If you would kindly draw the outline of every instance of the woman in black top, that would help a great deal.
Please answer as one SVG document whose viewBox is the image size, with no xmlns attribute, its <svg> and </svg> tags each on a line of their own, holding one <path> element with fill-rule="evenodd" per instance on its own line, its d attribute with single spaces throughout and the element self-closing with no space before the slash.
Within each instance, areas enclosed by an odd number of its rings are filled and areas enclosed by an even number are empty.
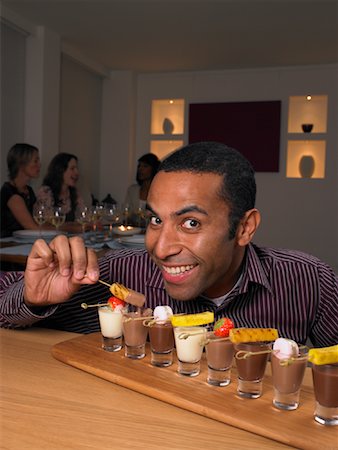
<svg viewBox="0 0 338 450">
<path fill-rule="evenodd" d="M 40 161 L 39 152 L 37 148 L 31 145 L 24 143 L 16 143 L 9 151 L 7 157 L 7 161 L 9 180 L 3 184 L 0 194 L 1 196 L 1 237 L 11 236 L 14 231 L 22 229 L 26 229 L 39 230 L 38 224 L 33 220 L 33 208 L 36 198 L 33 190 L 28 184 L 30 180 L 39 176 L 41 166 Z"/>
</svg>

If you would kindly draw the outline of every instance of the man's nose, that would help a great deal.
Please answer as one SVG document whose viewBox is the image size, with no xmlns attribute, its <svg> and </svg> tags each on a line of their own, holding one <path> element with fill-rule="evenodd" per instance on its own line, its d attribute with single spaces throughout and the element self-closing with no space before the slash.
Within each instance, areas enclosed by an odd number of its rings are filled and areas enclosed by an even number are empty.
<svg viewBox="0 0 338 450">
<path fill-rule="evenodd" d="M 158 232 L 154 247 L 154 252 L 156 257 L 163 260 L 170 256 L 177 254 L 181 251 L 181 246 L 178 232 L 176 228 L 172 226 L 163 226 Z"/>
</svg>

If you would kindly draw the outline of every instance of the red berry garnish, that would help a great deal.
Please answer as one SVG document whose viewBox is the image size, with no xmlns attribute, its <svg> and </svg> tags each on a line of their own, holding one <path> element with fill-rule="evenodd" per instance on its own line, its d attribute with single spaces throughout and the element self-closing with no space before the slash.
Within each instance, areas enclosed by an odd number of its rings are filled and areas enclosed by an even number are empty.
<svg viewBox="0 0 338 450">
<path fill-rule="evenodd" d="M 221 318 L 215 323 L 214 328 L 214 335 L 220 337 L 228 337 L 230 329 L 234 328 L 234 325 L 230 318 Z"/>
<path fill-rule="evenodd" d="M 108 302 L 109 306 L 114 310 L 117 307 L 121 307 L 121 308 L 125 307 L 126 303 L 122 300 L 116 297 L 112 296 L 108 299 L 107 304 Z"/>
</svg>

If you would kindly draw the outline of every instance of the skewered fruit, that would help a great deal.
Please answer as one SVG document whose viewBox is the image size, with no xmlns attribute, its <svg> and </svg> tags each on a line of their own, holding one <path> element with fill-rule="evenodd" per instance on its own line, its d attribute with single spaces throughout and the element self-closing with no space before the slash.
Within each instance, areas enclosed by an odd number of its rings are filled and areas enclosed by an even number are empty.
<svg viewBox="0 0 338 450">
<path fill-rule="evenodd" d="M 117 283 L 113 283 L 110 287 L 110 291 L 112 294 L 114 296 L 122 300 L 125 300 L 127 297 L 129 293 L 129 291 L 124 285 Z"/>
<path fill-rule="evenodd" d="M 308 360 L 314 364 L 316 365 L 333 364 L 338 363 L 338 344 L 329 347 L 317 348 L 313 348 L 309 349 L 309 356 Z"/>
<path fill-rule="evenodd" d="M 202 313 L 183 315 L 174 315 L 170 318 L 171 322 L 174 327 L 184 327 L 204 325 L 210 323 L 214 321 L 214 313 L 209 311 L 202 312 Z"/>
<path fill-rule="evenodd" d="M 213 329 L 214 333 L 215 336 L 222 337 L 228 337 L 229 335 L 229 331 L 234 328 L 234 325 L 230 318 L 222 318 L 217 321 L 216 322 Z"/>
<path fill-rule="evenodd" d="M 278 333 L 277 329 L 271 328 L 234 328 L 229 331 L 230 340 L 234 343 L 251 342 L 274 341 L 278 338 Z"/>
<path fill-rule="evenodd" d="M 111 309 L 116 310 L 123 309 L 126 305 L 126 303 L 122 300 L 114 296 L 111 296 L 108 300 L 107 302 Z"/>
<path fill-rule="evenodd" d="M 142 294 L 133 290 L 127 288 L 123 285 L 118 283 L 113 283 L 110 287 L 110 291 L 113 295 L 114 296 L 128 303 L 136 306 L 141 307 L 144 305 L 145 301 L 145 296 Z"/>
</svg>

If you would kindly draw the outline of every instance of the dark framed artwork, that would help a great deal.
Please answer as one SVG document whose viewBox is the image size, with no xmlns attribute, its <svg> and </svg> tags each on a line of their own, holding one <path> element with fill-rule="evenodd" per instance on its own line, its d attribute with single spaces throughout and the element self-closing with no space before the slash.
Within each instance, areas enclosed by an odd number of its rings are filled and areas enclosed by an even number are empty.
<svg viewBox="0 0 338 450">
<path fill-rule="evenodd" d="M 240 151 L 252 164 L 256 172 L 279 172 L 280 138 L 281 101 L 256 101 L 250 102 L 206 103 L 189 104 L 189 143 L 204 141 L 214 141 L 221 142 Z"/>
</svg>

